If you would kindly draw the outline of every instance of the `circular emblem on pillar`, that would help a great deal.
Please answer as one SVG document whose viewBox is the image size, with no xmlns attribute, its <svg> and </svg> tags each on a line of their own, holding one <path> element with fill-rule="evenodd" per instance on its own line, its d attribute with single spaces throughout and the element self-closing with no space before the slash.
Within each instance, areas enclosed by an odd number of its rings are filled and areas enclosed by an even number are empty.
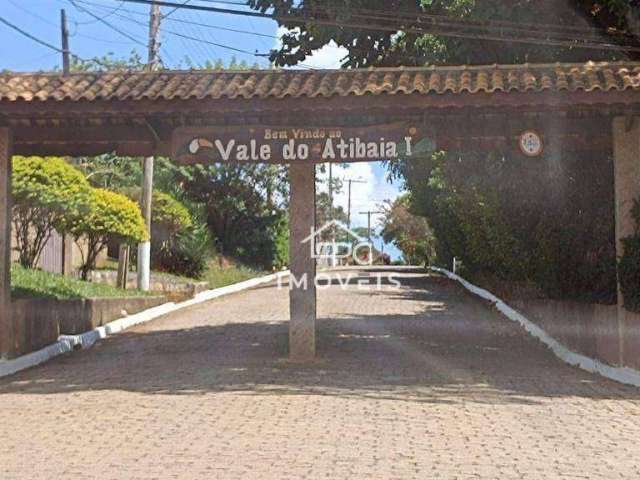
<svg viewBox="0 0 640 480">
<path fill-rule="evenodd" d="M 532 130 L 527 130 L 522 133 L 519 138 L 519 146 L 522 153 L 527 156 L 531 157 L 535 157 L 541 155 L 543 151 L 544 147 L 542 139 L 540 135 L 536 131 Z"/>
</svg>

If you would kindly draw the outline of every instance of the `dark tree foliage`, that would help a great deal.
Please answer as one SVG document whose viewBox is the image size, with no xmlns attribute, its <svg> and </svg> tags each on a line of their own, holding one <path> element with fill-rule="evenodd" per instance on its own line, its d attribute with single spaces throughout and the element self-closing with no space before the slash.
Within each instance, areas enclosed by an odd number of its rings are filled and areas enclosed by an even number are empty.
<svg viewBox="0 0 640 480">
<path fill-rule="evenodd" d="M 410 194 L 412 212 L 427 218 L 435 236 L 439 261 L 449 266 L 453 255 L 462 261 L 467 275 L 535 285 L 549 296 L 610 303 L 615 301 L 616 291 L 613 217 L 612 164 L 606 153 L 566 153 L 560 149 L 532 162 L 518 157 L 465 151 L 433 154 L 420 161 L 396 162 L 390 166 L 392 175 L 403 181 Z M 348 51 L 343 67 L 390 66 L 436 64 L 477 64 L 605 60 L 621 60 L 633 58 L 630 53 L 574 48 L 577 38 L 587 36 L 616 45 L 637 45 L 640 34 L 640 4 L 636 0 L 349 0 L 250 0 L 250 4 L 257 9 L 274 13 L 289 31 L 282 39 L 282 47 L 271 54 L 276 65 L 296 65 L 314 51 L 332 42 Z M 412 33 L 409 17 L 415 18 L 420 14 L 435 15 L 461 21 L 485 21 L 489 33 L 502 34 L 496 22 L 537 29 L 574 43 L 573 47 L 499 41 Z M 397 31 L 373 31 L 368 28 L 344 28 L 319 24 L 311 20 L 303 24 L 285 19 L 292 15 L 352 24 L 370 18 L 377 25 L 398 25 Z"/>
<path fill-rule="evenodd" d="M 355 67 L 442 64 L 480 64 L 624 59 L 629 55 L 609 51 L 465 38 L 453 38 L 440 35 L 410 33 L 405 32 L 413 23 L 399 18 L 421 14 L 444 15 L 459 19 L 485 21 L 505 21 L 538 26 L 542 29 L 566 25 L 564 34 L 570 40 L 578 36 L 590 35 L 623 45 L 636 44 L 640 31 L 640 2 L 636 0 L 525 0 L 521 1 L 485 0 L 249 0 L 249 6 L 261 11 L 273 13 L 290 32 L 282 36 L 282 46 L 271 53 L 271 59 L 277 66 L 294 65 L 302 62 L 316 50 L 332 42 L 348 50 L 348 54 L 343 60 L 343 67 Z M 371 22 L 398 27 L 379 31 L 356 27 Z M 319 24 L 312 19 L 330 20 L 356 26 L 344 27 Z M 288 20 L 292 16 L 308 18 L 306 23 Z M 493 25 L 489 32 L 496 35 L 505 33 Z M 583 27 L 587 31 L 579 30 L 575 27 Z M 381 18 L 391 13 L 391 18 Z M 634 39 L 625 34 L 636 35 Z"/>
<path fill-rule="evenodd" d="M 417 160 L 395 163 L 394 174 L 403 179 L 406 187 L 411 193 L 411 211 L 427 218 L 435 236 L 438 259 L 445 266 L 450 266 L 454 256 L 463 262 L 465 273 L 476 280 L 493 279 L 534 284 L 548 296 L 554 298 L 571 298 L 602 303 L 614 303 L 616 296 L 612 158 L 606 154 L 590 153 L 562 157 L 557 153 L 533 160 L 517 155 L 507 156 L 473 153 L 464 155 L 440 153 Z"/>
<path fill-rule="evenodd" d="M 287 195 L 286 170 L 281 166 L 253 164 L 249 165 L 227 164 L 219 164 L 206 166 L 183 167 L 174 173 L 174 181 L 186 198 L 204 206 L 206 222 L 216 240 L 219 253 L 237 258 L 249 264 L 268 269 L 286 263 L 287 259 L 278 258 L 282 253 L 278 246 L 282 241 L 281 237 L 287 235 L 286 205 Z"/>
</svg>

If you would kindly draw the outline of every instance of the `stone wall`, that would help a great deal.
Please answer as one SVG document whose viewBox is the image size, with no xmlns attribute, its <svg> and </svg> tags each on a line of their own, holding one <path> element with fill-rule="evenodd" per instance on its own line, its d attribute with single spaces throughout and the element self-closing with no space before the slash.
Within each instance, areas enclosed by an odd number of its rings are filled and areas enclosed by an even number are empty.
<svg viewBox="0 0 640 480">
<path fill-rule="evenodd" d="M 137 313 L 165 302 L 165 296 L 152 296 L 149 297 L 111 298 L 61 300 L 51 299 L 16 299 L 11 303 L 12 314 L 18 328 L 19 346 L 20 354 L 25 354 L 42 348 L 56 341 L 59 335 L 64 334 L 74 335 L 86 332 L 121 317 Z"/>
</svg>

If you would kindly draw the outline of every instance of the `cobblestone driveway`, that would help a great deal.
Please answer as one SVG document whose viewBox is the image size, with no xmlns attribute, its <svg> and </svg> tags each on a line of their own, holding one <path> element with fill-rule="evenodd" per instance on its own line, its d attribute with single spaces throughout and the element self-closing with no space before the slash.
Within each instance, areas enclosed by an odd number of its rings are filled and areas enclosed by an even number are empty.
<svg viewBox="0 0 640 480">
<path fill-rule="evenodd" d="M 386 286 L 379 292 L 333 286 L 319 293 L 319 361 L 306 367 L 286 363 L 287 295 L 270 285 L 179 312 L 111 338 L 94 347 L 0 381 L 0 479 L 234 479 L 238 478 L 409 479 L 577 479 L 640 479 L 640 391 L 565 366 L 513 324 L 495 314 L 445 279 L 405 273 L 399 291 Z"/>
</svg>

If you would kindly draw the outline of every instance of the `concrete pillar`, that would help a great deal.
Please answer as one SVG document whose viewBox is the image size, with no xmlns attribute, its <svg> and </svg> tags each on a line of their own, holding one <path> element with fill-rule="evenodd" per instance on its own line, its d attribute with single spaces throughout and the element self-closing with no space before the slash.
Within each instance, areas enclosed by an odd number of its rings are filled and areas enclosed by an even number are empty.
<svg viewBox="0 0 640 480">
<path fill-rule="evenodd" d="M 311 228 L 315 226 L 315 164 L 291 164 L 289 169 L 290 183 L 290 299 L 289 354 L 291 361 L 309 361 L 314 359 L 315 355 L 316 292 L 315 286 L 316 262 L 312 255 L 310 242 L 304 240 L 311 235 Z"/>
<path fill-rule="evenodd" d="M 137 266 L 137 285 L 139 290 L 149 291 L 150 287 L 151 237 L 151 213 L 152 205 L 153 185 L 154 157 L 145 157 L 143 164 L 143 182 L 141 194 L 140 205 L 142 213 L 149 236 L 149 240 L 138 245 Z"/>
<path fill-rule="evenodd" d="M 633 234 L 636 228 L 636 224 L 631 214 L 634 200 L 640 197 L 640 117 L 615 117 L 613 122 L 614 167 L 615 181 L 615 225 L 616 251 L 618 259 L 624 252 L 622 239 Z M 638 329 L 640 325 L 629 325 L 627 320 L 631 320 L 632 315 L 628 315 L 623 306 L 623 298 L 618 284 L 618 321 L 620 364 L 625 364 L 625 357 L 632 352 L 625 352 L 630 345 L 629 333 Z"/>
<path fill-rule="evenodd" d="M 11 257 L 11 210 L 12 206 L 11 189 L 11 169 L 12 141 L 10 129 L 0 126 L 0 358 L 11 358 L 17 354 L 17 337 L 11 311 L 10 275 Z"/>
</svg>

